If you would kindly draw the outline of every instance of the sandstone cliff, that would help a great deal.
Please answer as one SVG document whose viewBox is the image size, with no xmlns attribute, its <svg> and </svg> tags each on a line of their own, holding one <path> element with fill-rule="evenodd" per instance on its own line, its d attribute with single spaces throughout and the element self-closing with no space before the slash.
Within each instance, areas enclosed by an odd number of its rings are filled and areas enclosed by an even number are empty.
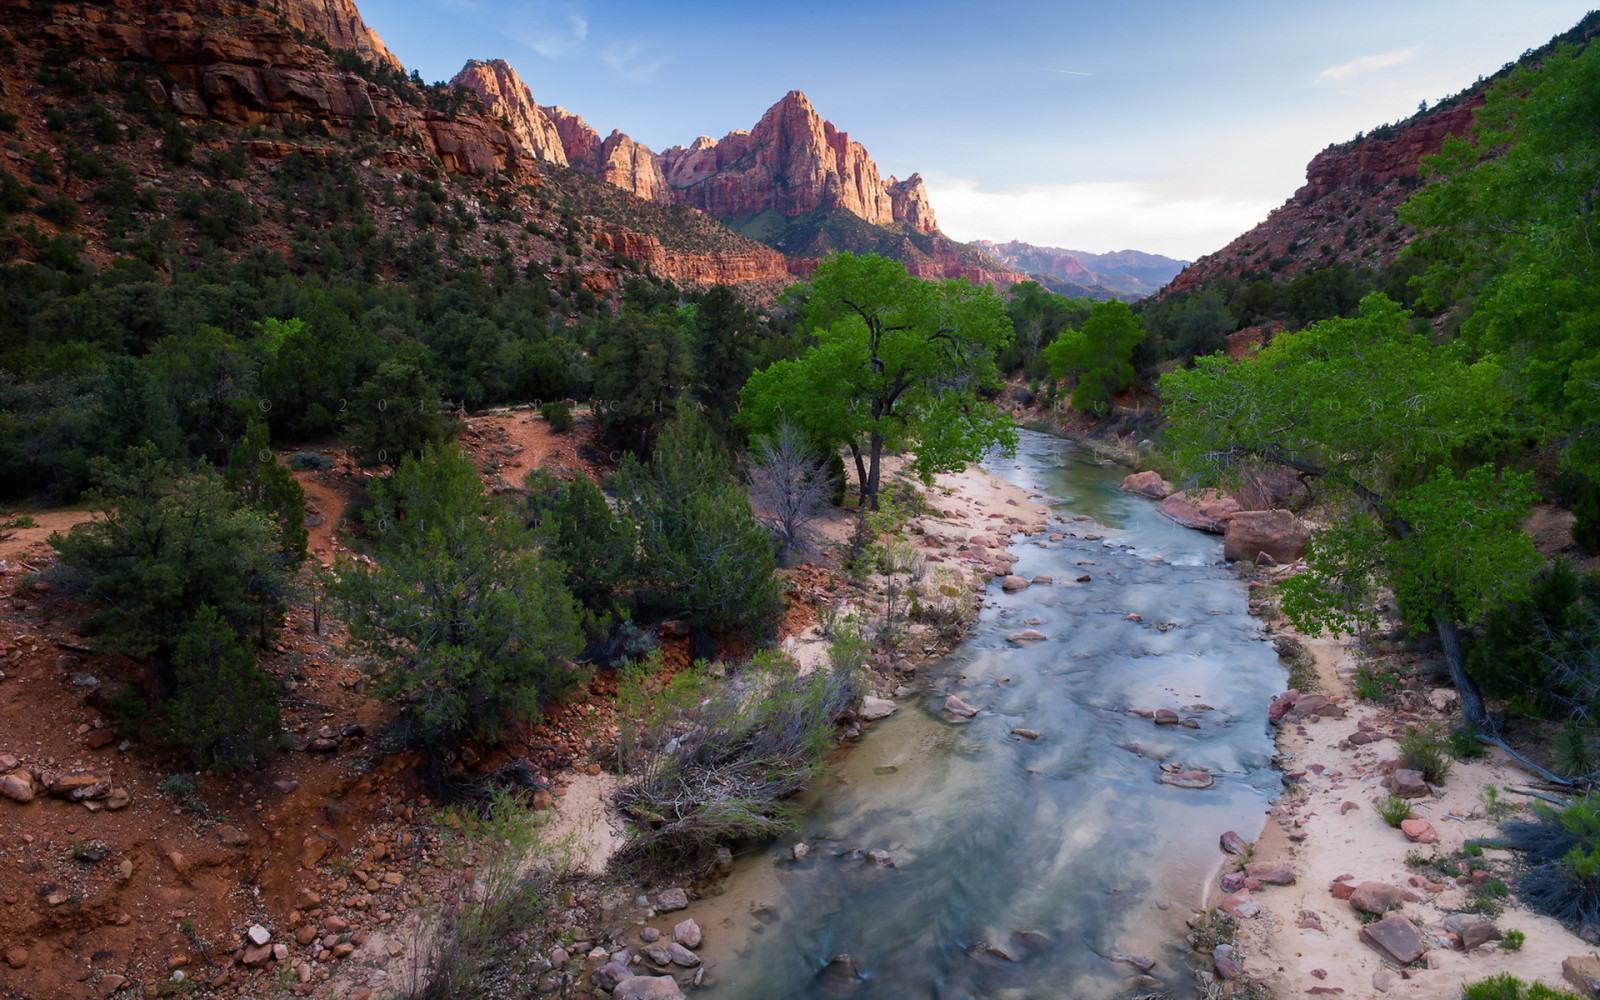
<svg viewBox="0 0 1600 1000">
<path fill-rule="evenodd" d="M 1216 252 L 1202 258 L 1176 276 L 1164 292 L 1188 291 L 1221 277 L 1257 278 L 1272 275 L 1290 276 L 1304 269 L 1326 267 L 1339 262 L 1375 267 L 1391 264 L 1415 234 L 1395 219 L 1395 210 L 1423 181 L 1418 171 L 1421 158 L 1439 151 L 1446 137 L 1465 134 L 1471 127 L 1475 110 L 1483 103 L 1481 89 L 1475 88 L 1430 111 L 1319 152 L 1308 164 L 1305 184 L 1261 223 Z"/>
<path fill-rule="evenodd" d="M 387 48 L 377 34 L 365 24 L 352 0 L 270 0 L 265 6 L 286 19 L 290 25 L 310 35 L 319 36 L 336 48 L 352 51 L 371 62 L 397 70 L 402 68 L 400 62 Z"/>
<path fill-rule="evenodd" d="M 687 146 L 676 146 L 658 154 L 616 130 L 604 139 L 581 118 L 559 107 L 540 108 L 540 117 L 560 139 L 560 155 L 548 151 L 547 139 L 528 147 L 540 159 L 566 163 L 640 197 L 663 204 L 687 204 L 720 218 L 748 217 L 771 211 L 790 218 L 823 209 L 842 209 L 874 225 L 900 227 L 920 235 L 939 232 L 921 175 L 884 179 L 865 148 L 822 117 L 802 92 L 792 91 L 765 113 L 752 130 L 734 130 L 719 140 L 703 135 Z M 471 62 L 452 82 L 477 94 L 494 113 L 506 116 L 521 135 L 520 121 L 533 120 L 528 110 L 532 96 L 510 68 L 499 60 L 489 64 Z"/>
<path fill-rule="evenodd" d="M 535 101 L 530 90 L 513 68 L 503 60 L 496 59 L 486 63 L 471 59 L 451 81 L 451 85 L 468 89 L 482 96 L 487 106 L 510 123 L 512 133 L 536 159 L 564 165 L 568 163 L 561 135 L 556 126 Z"/>
</svg>

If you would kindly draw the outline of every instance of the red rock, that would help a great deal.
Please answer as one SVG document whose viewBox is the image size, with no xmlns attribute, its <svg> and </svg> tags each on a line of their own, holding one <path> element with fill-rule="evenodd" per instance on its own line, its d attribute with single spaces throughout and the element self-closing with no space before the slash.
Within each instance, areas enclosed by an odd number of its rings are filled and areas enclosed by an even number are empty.
<svg viewBox="0 0 1600 1000">
<path fill-rule="evenodd" d="M 977 710 L 955 695 L 949 695 L 945 700 L 944 707 L 947 712 L 960 717 L 969 718 L 977 714 Z"/>
<path fill-rule="evenodd" d="M 1218 907 L 1224 914 L 1237 918 L 1251 918 L 1257 916 L 1260 911 L 1259 905 L 1254 902 L 1248 890 L 1241 890 L 1224 896 Z"/>
<path fill-rule="evenodd" d="M 1214 533 L 1222 533 L 1229 518 L 1240 510 L 1240 504 L 1236 499 L 1221 494 L 1215 490 L 1201 490 L 1191 494 L 1182 491 L 1172 494 L 1162 501 L 1157 508 L 1160 513 L 1182 526 Z"/>
<path fill-rule="evenodd" d="M 1224 530 L 1224 558 L 1229 561 L 1252 561 L 1260 554 L 1266 554 L 1279 563 L 1293 562 L 1305 555 L 1310 539 L 1310 532 L 1291 511 L 1284 510 L 1240 511 L 1227 518 Z"/>
<path fill-rule="evenodd" d="M 1359 912 L 1381 915 L 1398 908 L 1405 899 L 1404 891 L 1394 886 L 1379 882 L 1367 881 L 1355 887 L 1349 898 L 1352 907 Z"/>
<path fill-rule="evenodd" d="M 1293 885 L 1296 881 L 1292 865 L 1288 862 L 1274 860 L 1248 863 L 1245 867 L 1246 873 L 1252 878 L 1257 879 L 1264 884 L 1279 886 Z"/>
<path fill-rule="evenodd" d="M 1330 893 L 1335 899 L 1348 900 L 1353 894 L 1355 888 L 1346 883 L 1335 882 L 1330 888 Z"/>
<path fill-rule="evenodd" d="M 1300 696 L 1297 690 L 1291 689 L 1275 696 L 1268 709 L 1268 716 L 1269 722 L 1277 722 L 1290 710 L 1294 707 Z"/>
<path fill-rule="evenodd" d="M 1429 844 L 1438 842 L 1439 837 L 1432 825 L 1425 820 L 1419 819 L 1406 819 L 1401 822 L 1400 829 L 1410 841 L 1418 843 Z"/>
<path fill-rule="evenodd" d="M 1363 925 L 1360 932 L 1360 940 L 1377 950 L 1380 956 L 1403 968 L 1420 958 L 1426 949 L 1421 933 L 1418 928 L 1402 915 L 1397 913 L 1390 913 L 1374 923 Z"/>
<path fill-rule="evenodd" d="M 1134 493 L 1158 500 L 1164 499 L 1174 492 L 1173 486 L 1161 477 L 1159 473 L 1148 470 L 1131 474 L 1123 479 L 1119 487 L 1123 491 Z"/>
</svg>

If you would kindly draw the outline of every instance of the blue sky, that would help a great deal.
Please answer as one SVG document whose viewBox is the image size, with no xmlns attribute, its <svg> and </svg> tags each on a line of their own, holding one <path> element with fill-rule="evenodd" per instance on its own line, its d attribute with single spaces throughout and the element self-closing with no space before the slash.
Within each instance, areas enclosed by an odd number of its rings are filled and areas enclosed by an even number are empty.
<svg viewBox="0 0 1600 1000">
<path fill-rule="evenodd" d="M 788 90 L 803 90 L 823 115 L 864 144 L 885 175 L 923 173 L 942 229 L 956 239 L 1020 240 L 1096 252 L 1133 248 L 1190 259 L 1215 250 L 1258 222 L 1303 183 L 1305 163 L 1319 150 L 1449 95 L 1578 22 L 1590 0 L 1356 0 L 1312 6 L 1278 0 L 1184 0 L 978 3 L 950 0 L 762 3 L 703 0 L 356 0 L 365 18 L 402 62 L 431 81 L 451 78 L 468 58 L 504 58 L 517 69 L 541 104 L 564 106 L 605 134 L 615 127 L 656 150 L 750 126 Z"/>
</svg>

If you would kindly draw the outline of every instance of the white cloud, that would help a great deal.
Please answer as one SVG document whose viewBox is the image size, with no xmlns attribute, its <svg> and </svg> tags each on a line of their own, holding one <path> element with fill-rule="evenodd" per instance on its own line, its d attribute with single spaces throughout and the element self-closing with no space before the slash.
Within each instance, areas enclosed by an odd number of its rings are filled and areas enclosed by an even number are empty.
<svg viewBox="0 0 1600 1000">
<path fill-rule="evenodd" d="M 1264 219 L 1276 202 L 1195 195 L 1174 184 L 1169 190 L 1159 182 L 1112 181 L 1030 186 L 987 191 L 970 179 L 934 175 L 925 177 L 931 202 L 942 230 L 956 240 L 1024 241 L 1032 244 L 1098 252 L 1132 249 L 1191 260 L 1217 250 Z"/>
<path fill-rule="evenodd" d="M 1088 72 L 1072 70 L 1043 67 L 1045 72 L 1074 76 L 1089 77 L 1095 75 Z"/>
<path fill-rule="evenodd" d="M 1317 76 L 1317 80 L 1341 80 L 1401 64 L 1411 60 L 1418 52 L 1416 46 L 1377 54 L 1359 57 L 1344 63 L 1325 68 Z"/>
<path fill-rule="evenodd" d="M 547 3 L 534 1 L 519 4 L 505 17 L 509 24 L 504 30 L 508 36 L 528 46 L 547 59 L 572 55 L 580 51 L 589 34 L 589 25 L 580 5 Z"/>
<path fill-rule="evenodd" d="M 615 72 L 624 79 L 638 83 L 650 82 L 667 60 L 664 56 L 650 56 L 645 44 L 634 42 L 616 42 L 608 46 L 603 55 L 604 62 Z"/>
</svg>

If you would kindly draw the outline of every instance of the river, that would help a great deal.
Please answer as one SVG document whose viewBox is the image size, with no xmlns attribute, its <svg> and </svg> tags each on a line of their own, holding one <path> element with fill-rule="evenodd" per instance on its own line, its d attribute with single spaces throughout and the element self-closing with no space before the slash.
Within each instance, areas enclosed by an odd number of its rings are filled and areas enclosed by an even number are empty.
<svg viewBox="0 0 1600 1000">
<path fill-rule="evenodd" d="M 1267 703 L 1286 681 L 1283 667 L 1246 608 L 1246 587 L 1222 564 L 1219 538 L 1181 528 L 1157 514 L 1154 502 L 1117 490 L 1123 470 L 1100 467 L 1068 441 L 1024 431 L 1017 457 L 987 460 L 990 472 L 1051 498 L 1056 543 L 1016 537 L 1017 575 L 1054 577 L 1056 582 L 1005 595 L 993 584 L 972 636 L 920 675 L 919 692 L 871 730 L 808 795 L 800 832 L 740 860 L 720 896 L 705 903 L 709 996 L 731 1000 L 777 1000 L 845 996 L 866 1000 L 1101 998 L 1131 989 L 1139 969 L 1116 955 L 1153 958 L 1151 974 L 1172 986 L 1188 985 L 1181 934 L 1220 866 L 1219 835 L 1233 828 L 1253 839 L 1280 780 L 1266 718 Z M 1201 791 L 1159 782 L 1163 762 L 1212 771 L 1216 784 Z M 1133 710 L 1173 709 L 1195 726 L 1158 726 Z M 942 710 L 951 692 L 980 710 L 964 722 Z M 1006 639 L 1031 623 L 1049 638 L 1027 644 Z M 854 959 L 855 978 L 829 961 L 842 953 Z M 794 861 L 792 847 L 803 839 L 813 850 Z M 865 857 L 872 850 L 888 851 L 888 866 Z M 1013 734 L 1015 728 L 1038 731 L 1037 741 Z"/>
</svg>

